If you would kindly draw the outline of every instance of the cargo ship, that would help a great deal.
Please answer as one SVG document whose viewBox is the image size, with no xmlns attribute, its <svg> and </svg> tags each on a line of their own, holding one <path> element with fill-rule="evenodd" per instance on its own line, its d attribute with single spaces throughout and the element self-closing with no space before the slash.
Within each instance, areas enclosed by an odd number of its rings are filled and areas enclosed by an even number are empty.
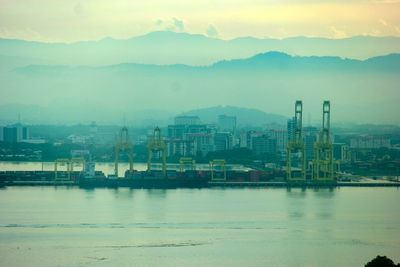
<svg viewBox="0 0 400 267">
<path fill-rule="evenodd" d="M 160 170 L 142 171 L 129 171 L 128 169 L 122 177 L 111 175 L 106 176 L 102 171 L 95 171 L 94 166 L 90 166 L 83 171 L 52 171 L 48 170 L 44 171 L 0 171 L 0 182 L 4 185 L 55 185 L 53 186 L 62 185 L 78 186 L 84 188 L 106 187 L 111 188 L 119 187 L 142 188 L 159 188 L 163 189 L 176 188 L 205 188 L 210 186 L 210 182 L 250 182 L 267 181 L 276 176 L 276 174 L 244 169 L 236 170 L 219 171 L 201 170 L 174 170 L 168 169 L 164 172 Z"/>
<path fill-rule="evenodd" d="M 187 188 L 228 187 L 284 187 L 288 188 L 295 187 L 308 188 L 352 186 L 353 187 L 361 186 L 372 187 L 400 187 L 400 182 L 397 181 L 364 179 L 359 181 L 346 180 L 330 181 L 322 181 L 318 182 L 307 179 L 306 181 L 290 182 L 284 179 L 285 173 L 281 171 L 260 171 L 256 170 L 242 171 L 227 171 L 226 176 L 221 172 L 216 172 L 195 170 L 185 171 L 167 171 L 165 175 L 162 171 L 140 171 L 126 172 L 124 177 L 117 177 L 113 175 L 106 176 L 103 172 L 99 171 L 90 174 L 83 172 L 76 171 L 72 172 L 62 171 L 57 172 L 57 174 L 53 171 L 0 171 L 0 187 L 9 186 L 78 186 L 82 188 L 112 188 L 125 187 L 137 189 L 164 189 Z"/>
<path fill-rule="evenodd" d="M 182 172 L 172 171 L 167 171 L 165 174 L 161 171 L 133 171 L 135 172 L 126 171 L 125 176 L 123 177 L 118 177 L 111 175 L 107 177 L 97 175 L 92 177 L 90 176 L 81 176 L 79 180 L 79 186 L 84 188 L 97 187 L 127 187 L 132 188 L 155 189 L 193 188 L 204 188 L 209 186 L 208 183 L 210 180 L 209 173 L 202 171 L 186 171 Z"/>
</svg>

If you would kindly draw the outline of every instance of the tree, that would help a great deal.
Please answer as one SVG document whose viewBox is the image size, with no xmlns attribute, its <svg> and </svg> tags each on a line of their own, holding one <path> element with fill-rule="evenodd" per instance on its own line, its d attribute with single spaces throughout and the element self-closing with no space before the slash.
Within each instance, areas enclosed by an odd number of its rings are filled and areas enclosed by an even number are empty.
<svg viewBox="0 0 400 267">
<path fill-rule="evenodd" d="M 400 265 L 400 264 L 394 264 L 394 262 L 390 259 L 385 256 L 381 256 L 379 255 L 371 261 L 364 266 L 367 267 L 399 267 Z"/>
</svg>

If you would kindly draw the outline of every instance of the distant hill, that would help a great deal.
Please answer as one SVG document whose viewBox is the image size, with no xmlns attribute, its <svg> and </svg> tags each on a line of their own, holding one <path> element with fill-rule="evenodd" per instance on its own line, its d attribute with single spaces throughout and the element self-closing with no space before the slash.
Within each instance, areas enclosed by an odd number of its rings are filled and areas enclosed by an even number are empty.
<svg viewBox="0 0 400 267">
<path fill-rule="evenodd" d="M 19 116 L 23 124 L 58 124 L 62 125 L 67 124 L 88 124 L 94 121 L 101 125 L 123 125 L 125 116 L 126 122 L 129 126 L 140 127 L 153 126 L 158 125 L 162 126 L 166 125 L 174 113 L 171 113 L 166 110 L 148 109 L 135 109 L 135 107 L 105 107 L 88 103 L 88 105 L 81 105 L 72 102 L 70 103 L 67 102 L 62 104 L 52 104 L 48 106 L 14 104 L 0 105 L 0 126 L 16 123 Z"/>
<path fill-rule="evenodd" d="M 8 104 L 9 105 L 0 105 L 0 126 L 10 124 L 17 123 L 19 115 L 23 124 L 73 124 L 80 123 L 87 124 L 95 121 L 101 125 L 122 125 L 124 115 L 126 118 L 126 123 L 131 126 L 137 127 L 158 126 L 164 126 L 171 123 L 174 116 L 183 115 L 198 115 L 203 123 L 216 123 L 218 115 L 229 115 L 237 117 L 238 126 L 260 126 L 271 123 L 284 124 L 286 123 L 287 118 L 281 115 L 266 113 L 260 110 L 254 109 L 230 106 L 218 106 L 193 110 L 181 113 L 174 114 L 165 110 L 140 110 L 128 109 L 124 111 L 109 108 L 104 112 L 99 108 L 82 109 L 77 107 L 72 104 L 59 107 L 54 105 L 46 107 L 34 105 Z"/>
<path fill-rule="evenodd" d="M 205 108 L 193 110 L 182 113 L 181 115 L 195 115 L 199 117 L 203 123 L 216 123 L 218 115 L 223 115 L 236 116 L 238 126 L 260 126 L 271 123 L 286 124 L 287 118 L 281 115 L 276 114 L 266 113 L 260 110 L 247 108 L 238 107 L 230 106 L 217 106 L 213 107 Z"/>
<path fill-rule="evenodd" d="M 147 64 L 171 64 L 208 65 L 224 59 L 245 58 L 268 51 L 281 51 L 292 55 L 307 56 L 334 56 L 358 59 L 364 59 L 387 54 L 400 52 L 400 37 L 384 37 L 362 36 L 340 39 L 299 37 L 280 39 L 273 39 L 269 38 L 261 39 L 246 37 L 229 40 L 210 38 L 199 34 L 179 33 L 167 31 L 150 32 L 145 35 L 123 40 L 109 38 L 93 41 L 76 42 L 68 44 L 64 43 L 46 43 L 6 39 L 0 39 L 0 55 L 11 57 L 17 57 L 16 62 L 9 62 L 13 66 L 27 62 L 34 64 L 71 65 L 89 65 L 93 66 L 118 64 L 128 62 Z"/>
<path fill-rule="evenodd" d="M 314 69 L 319 71 L 324 70 L 339 71 L 343 71 L 347 70 L 352 71 L 370 70 L 381 71 L 400 71 L 400 54 L 391 54 L 383 56 L 373 57 L 366 60 L 360 60 L 329 56 L 324 56 L 320 57 L 316 56 L 305 57 L 297 56 L 292 56 L 285 53 L 272 51 L 274 52 L 261 53 L 249 58 L 243 59 L 226 60 L 218 62 L 212 65 L 214 68 L 225 69 L 232 69 L 272 70 L 310 70 Z"/>
<path fill-rule="evenodd" d="M 82 117 L 86 109 L 92 114 L 104 118 L 114 110 L 129 112 L 136 110 L 167 110 L 172 114 L 209 106 L 243 106 L 290 117 L 293 113 L 293 102 L 299 99 L 304 100 L 304 116 L 313 121 L 320 120 L 320 107 L 323 100 L 332 100 L 332 119 L 348 122 L 400 123 L 398 113 L 400 74 L 400 54 L 392 54 L 363 60 L 347 59 L 339 57 L 309 57 L 293 56 L 279 52 L 266 52 L 249 58 L 221 61 L 209 66 L 163 65 L 128 63 L 105 66 L 31 65 L 26 67 L 21 67 L 0 76 L 3 93 L 3 101 L 18 103 L 25 100 L 29 103 L 55 102 L 62 103 L 74 103 L 73 112 Z"/>
<path fill-rule="evenodd" d="M 297 71 L 312 70 L 341 71 L 345 70 L 358 71 L 372 70 L 375 71 L 400 71 L 400 54 L 392 54 L 370 58 L 365 60 L 360 60 L 329 56 L 294 56 L 281 52 L 273 51 L 271 52 L 261 53 L 251 57 L 242 59 L 223 60 L 207 66 L 194 66 L 181 64 L 161 65 L 130 63 L 123 63 L 114 65 L 102 66 L 80 66 L 58 65 L 39 65 L 33 64 L 13 69 L 17 72 L 28 74 L 31 73 L 56 73 L 60 72 L 69 73 L 80 71 L 112 71 L 116 72 L 123 71 L 131 71 L 147 72 L 151 71 L 164 72 L 171 72 L 193 71 L 197 72 L 227 70 L 234 70 L 236 69 L 244 71 L 266 70 L 279 71 Z"/>
</svg>

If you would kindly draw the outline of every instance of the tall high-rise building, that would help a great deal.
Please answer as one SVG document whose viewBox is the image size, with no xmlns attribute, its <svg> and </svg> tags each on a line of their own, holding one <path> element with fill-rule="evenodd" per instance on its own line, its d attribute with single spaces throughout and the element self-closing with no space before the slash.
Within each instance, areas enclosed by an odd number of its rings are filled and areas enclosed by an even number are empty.
<svg viewBox="0 0 400 267">
<path fill-rule="evenodd" d="M 304 127 L 303 130 L 304 139 L 306 151 L 306 160 L 310 161 L 313 160 L 314 156 L 314 146 L 317 140 L 318 140 L 318 136 L 319 132 L 317 128 L 309 126 L 310 127 Z"/>
<path fill-rule="evenodd" d="M 246 134 L 246 147 L 251 150 L 253 149 L 253 144 L 252 139 L 255 137 L 262 135 L 262 133 L 252 130 L 251 131 L 247 131 Z"/>
<path fill-rule="evenodd" d="M 219 131 L 224 132 L 226 132 L 235 133 L 237 121 L 236 116 L 218 115 L 218 125 Z"/>
<path fill-rule="evenodd" d="M 172 156 L 176 155 L 183 156 L 191 156 L 196 155 L 199 151 L 204 155 L 209 152 L 214 150 L 214 139 L 213 135 L 216 130 L 212 125 L 200 124 L 200 119 L 196 116 L 180 116 L 175 118 L 175 125 L 168 125 L 167 136 L 168 156 Z"/>
<path fill-rule="evenodd" d="M 0 142 L 4 141 L 4 127 L 0 126 Z"/>
<path fill-rule="evenodd" d="M 168 138 L 173 139 L 183 139 L 185 135 L 186 131 L 186 125 L 178 124 L 180 125 L 168 125 L 167 132 L 167 134 Z"/>
<path fill-rule="evenodd" d="M 285 130 L 270 130 L 269 133 L 270 136 L 276 139 L 277 146 L 277 150 L 280 152 L 282 152 L 286 153 L 288 141 L 288 132 Z"/>
<path fill-rule="evenodd" d="M 2 128 L 2 135 L 1 133 L 2 139 L 2 141 L 12 143 L 21 142 L 25 140 L 29 139 L 29 129 L 21 124 L 20 123 L 9 126 L 3 127 L 0 128 L 1 130 Z"/>
<path fill-rule="evenodd" d="M 266 134 L 261 135 L 253 137 L 252 140 L 252 149 L 254 154 L 265 154 L 263 153 L 274 155 L 277 153 L 277 140 L 274 138 Z"/>
<path fill-rule="evenodd" d="M 290 119 L 287 122 L 287 130 L 288 142 L 293 141 L 295 138 L 296 122 L 295 118 L 294 117 Z"/>
<path fill-rule="evenodd" d="M 214 149 L 214 137 L 213 133 L 203 132 L 199 133 L 190 133 L 185 137 L 193 143 L 193 149 L 196 154 L 199 152 L 203 155 L 205 155 L 210 152 L 215 150 Z"/>
<path fill-rule="evenodd" d="M 333 150 L 334 156 L 333 154 L 334 159 L 339 161 L 343 163 L 343 162 L 347 162 L 351 159 L 349 147 L 347 144 L 343 143 L 334 143 L 333 146 Z"/>
<path fill-rule="evenodd" d="M 232 149 L 233 141 L 233 135 L 229 132 L 218 132 L 214 134 L 214 140 L 215 150 L 219 151 L 222 150 L 227 150 Z"/>
<path fill-rule="evenodd" d="M 195 154 L 193 141 L 189 140 L 177 139 L 169 139 L 167 142 L 167 155 L 169 156 L 173 156 L 177 155 L 182 156 L 191 156 Z"/>
</svg>

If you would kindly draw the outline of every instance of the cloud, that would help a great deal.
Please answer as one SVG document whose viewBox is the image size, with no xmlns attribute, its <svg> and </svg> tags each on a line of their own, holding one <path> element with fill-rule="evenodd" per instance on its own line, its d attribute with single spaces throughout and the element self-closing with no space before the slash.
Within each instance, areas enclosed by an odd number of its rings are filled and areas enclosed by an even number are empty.
<svg viewBox="0 0 400 267">
<path fill-rule="evenodd" d="M 380 19 L 379 22 L 381 24 L 384 26 L 388 26 L 388 24 L 384 19 Z"/>
<path fill-rule="evenodd" d="M 400 32 L 400 28 L 394 24 L 391 23 L 383 19 L 379 19 L 378 21 L 380 25 L 381 24 L 384 27 L 388 29 L 393 33 L 395 34 L 399 34 Z"/>
<path fill-rule="evenodd" d="M 330 30 L 331 30 L 333 34 L 333 38 L 339 39 L 348 37 L 347 33 L 345 31 L 337 29 L 336 27 L 332 26 L 331 25 Z"/>
<path fill-rule="evenodd" d="M 175 30 L 180 31 L 184 31 L 184 23 L 183 21 L 176 18 L 173 18 L 173 25 L 175 29 Z"/>
<path fill-rule="evenodd" d="M 166 22 L 160 19 L 159 18 L 156 22 L 156 26 L 159 27 L 163 27 L 161 26 L 165 25 L 164 29 L 170 31 L 182 32 L 185 30 L 185 26 L 183 20 L 180 20 L 174 17 L 173 17 L 171 21 L 170 22 Z"/>
<path fill-rule="evenodd" d="M 171 19 L 164 20 L 162 19 L 157 19 L 154 24 L 155 28 L 162 30 L 172 31 L 179 32 L 183 32 L 185 29 L 185 25 L 183 21 L 174 17 Z"/>
<path fill-rule="evenodd" d="M 163 20 L 159 19 L 158 19 L 155 24 L 157 26 L 161 26 L 163 24 Z"/>
<path fill-rule="evenodd" d="M 206 30 L 206 35 L 210 37 L 214 38 L 218 37 L 218 32 L 216 28 L 211 23 Z"/>
</svg>

